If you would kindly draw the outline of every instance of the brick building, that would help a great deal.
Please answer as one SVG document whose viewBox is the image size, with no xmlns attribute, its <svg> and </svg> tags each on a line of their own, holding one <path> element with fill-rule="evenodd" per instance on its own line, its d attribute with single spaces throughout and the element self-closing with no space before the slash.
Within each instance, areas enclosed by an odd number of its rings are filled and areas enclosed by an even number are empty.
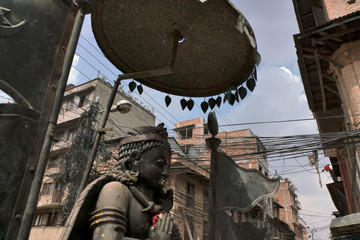
<svg viewBox="0 0 360 240">
<path fill-rule="evenodd" d="M 274 200 L 284 208 L 279 209 L 279 218 L 288 224 L 290 228 L 295 234 L 295 239 L 304 239 L 304 234 L 307 240 L 306 231 L 306 226 L 303 221 L 300 220 L 300 216 L 298 211 L 301 210 L 301 205 L 295 192 L 297 188 L 287 179 L 284 181 L 280 182 L 280 186 L 278 191 L 274 197 Z"/>
<path fill-rule="evenodd" d="M 300 31 L 299 34 L 293 35 L 297 51 L 299 67 L 307 98 L 310 109 L 317 121 L 318 128 L 320 133 L 327 133 L 347 131 L 349 134 L 348 138 L 327 144 L 323 138 L 324 144 L 325 156 L 329 157 L 332 165 L 332 174 L 334 182 L 326 186 L 338 211 L 333 214 L 338 217 L 345 216 L 349 214 L 353 216 L 355 225 L 360 227 L 360 173 L 359 146 L 352 137 L 357 136 L 360 124 L 360 2 L 356 0 L 293 0 L 294 7 Z M 359 227 L 351 227 L 344 231 L 340 231 L 341 225 L 332 224 L 331 230 L 334 238 L 360 234 Z M 341 221 L 341 217 L 334 222 Z"/>
<path fill-rule="evenodd" d="M 205 139 L 211 137 L 208 131 L 208 126 L 203 117 L 197 118 L 176 123 L 173 130 L 176 132 L 176 138 L 179 145 L 183 151 L 183 155 L 188 158 L 176 156 L 175 160 L 182 164 L 186 164 L 186 169 L 185 173 L 190 174 L 189 170 L 201 180 L 192 183 L 182 184 L 185 192 L 191 196 L 197 204 L 200 204 L 197 209 L 195 217 L 191 218 L 191 233 L 195 236 L 200 236 L 207 225 L 207 215 L 205 210 L 207 201 L 208 187 L 210 151 L 205 143 Z M 269 239 L 280 239 L 284 240 L 291 239 L 307 239 L 306 226 L 304 222 L 299 221 L 299 216 L 300 204 L 294 191 L 294 186 L 287 181 L 281 183 L 282 194 L 286 194 L 285 198 L 276 197 L 267 199 L 257 204 L 253 209 L 248 212 L 243 212 L 232 211 L 228 213 L 232 215 L 235 222 L 250 222 L 254 223 L 258 226 L 265 226 L 265 222 L 269 222 L 270 234 Z M 264 151 L 265 148 L 257 136 L 252 133 L 250 129 L 243 129 L 238 131 L 226 132 L 220 132 L 216 137 L 222 140 L 219 149 L 232 158 L 239 166 L 249 169 L 257 169 L 265 175 L 269 175 L 267 159 L 258 155 L 254 158 L 254 153 Z M 182 204 L 188 210 L 186 203 L 179 199 L 179 204 L 174 205 L 174 212 L 183 212 L 176 207 Z M 181 221 L 178 224 L 186 235 L 186 227 L 184 222 L 185 218 L 183 216 Z M 184 165 L 179 168 L 175 166 L 171 174 L 183 174 L 177 169 L 184 169 Z M 206 239 L 204 234 L 202 234 L 204 238 L 199 237 L 199 239 Z M 175 184 L 181 182 L 176 179 Z M 288 213 L 285 218 L 283 213 Z"/>
</svg>

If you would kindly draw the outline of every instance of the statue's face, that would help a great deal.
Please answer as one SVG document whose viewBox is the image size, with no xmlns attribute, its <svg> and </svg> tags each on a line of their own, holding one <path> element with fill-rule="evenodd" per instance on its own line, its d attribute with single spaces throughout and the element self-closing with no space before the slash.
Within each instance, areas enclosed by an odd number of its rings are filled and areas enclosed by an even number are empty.
<svg viewBox="0 0 360 240">
<path fill-rule="evenodd" d="M 168 177 L 168 173 L 170 164 L 170 154 L 166 149 L 162 148 L 154 148 L 149 150 L 148 150 L 141 154 L 140 160 L 137 165 L 137 170 L 139 173 L 139 181 L 143 184 L 150 189 L 154 190 L 158 190 L 162 189 L 165 185 L 166 178 Z"/>
</svg>

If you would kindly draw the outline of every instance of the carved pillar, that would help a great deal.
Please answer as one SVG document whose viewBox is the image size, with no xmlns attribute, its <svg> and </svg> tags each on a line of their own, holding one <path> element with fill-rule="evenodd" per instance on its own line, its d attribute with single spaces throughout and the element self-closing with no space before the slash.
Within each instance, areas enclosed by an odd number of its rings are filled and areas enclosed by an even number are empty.
<svg viewBox="0 0 360 240">
<path fill-rule="evenodd" d="M 360 61 L 360 40 L 344 44 L 337 50 L 333 53 L 332 59 L 336 62 L 342 66 L 340 67 L 332 67 L 338 80 L 339 89 L 341 93 L 343 103 L 347 113 L 351 115 L 350 120 L 350 129 L 358 129 L 360 126 Z"/>
<path fill-rule="evenodd" d="M 341 66 L 339 67 L 332 66 L 331 68 L 334 72 L 337 78 L 339 91 L 340 91 L 344 109 L 344 113 L 350 115 L 348 119 L 347 130 L 354 130 L 360 128 L 360 40 L 343 44 L 340 48 L 336 50 L 332 56 L 333 60 Z M 357 161 L 360 151 L 358 144 L 346 148 L 347 157 L 342 159 L 345 161 L 342 163 L 343 168 L 341 174 L 343 179 L 344 187 L 348 191 L 347 200 L 350 201 L 349 208 L 350 213 L 352 213 L 360 211 L 360 206 L 359 202 L 360 196 L 356 180 L 356 173 L 359 174 L 359 166 L 357 166 Z"/>
</svg>

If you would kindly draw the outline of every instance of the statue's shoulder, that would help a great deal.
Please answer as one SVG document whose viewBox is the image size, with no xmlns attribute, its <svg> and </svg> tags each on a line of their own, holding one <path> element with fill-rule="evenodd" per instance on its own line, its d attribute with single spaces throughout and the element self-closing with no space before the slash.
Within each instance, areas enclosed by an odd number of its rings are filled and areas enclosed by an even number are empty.
<svg viewBox="0 0 360 240">
<path fill-rule="evenodd" d="M 132 195 L 127 185 L 117 181 L 113 181 L 105 184 L 101 190 L 97 202 L 97 208 L 101 207 L 110 206 L 122 208 L 126 207 L 128 204 Z"/>
<path fill-rule="evenodd" d="M 109 193 L 117 195 L 119 194 L 124 195 L 131 195 L 130 191 L 128 186 L 123 183 L 116 181 L 113 181 L 106 183 L 103 187 L 100 193 L 100 194 L 104 192 L 107 193 Z"/>
</svg>

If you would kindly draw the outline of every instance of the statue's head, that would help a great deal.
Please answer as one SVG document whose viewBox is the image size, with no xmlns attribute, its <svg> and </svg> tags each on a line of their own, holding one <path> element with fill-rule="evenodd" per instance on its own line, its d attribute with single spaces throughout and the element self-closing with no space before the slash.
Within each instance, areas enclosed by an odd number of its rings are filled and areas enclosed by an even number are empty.
<svg viewBox="0 0 360 240">
<path fill-rule="evenodd" d="M 127 133 L 129 134 L 120 142 L 118 164 L 124 170 L 129 170 L 138 174 L 138 182 L 144 185 L 149 189 L 158 190 L 163 188 L 167 177 L 171 161 L 171 150 L 170 145 L 167 140 L 167 132 L 163 123 L 155 127 L 147 126 L 135 128 Z"/>
</svg>

